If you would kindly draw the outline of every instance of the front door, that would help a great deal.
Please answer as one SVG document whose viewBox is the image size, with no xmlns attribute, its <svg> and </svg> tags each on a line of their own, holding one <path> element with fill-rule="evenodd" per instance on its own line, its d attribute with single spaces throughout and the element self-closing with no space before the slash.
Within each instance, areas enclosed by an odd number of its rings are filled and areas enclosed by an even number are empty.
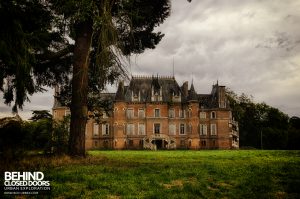
<svg viewBox="0 0 300 199">
<path fill-rule="evenodd" d="M 157 140 L 153 140 L 152 143 L 153 144 L 155 144 L 157 149 L 166 149 L 167 147 L 168 142 L 165 140 L 159 139 L 155 139 Z"/>
</svg>

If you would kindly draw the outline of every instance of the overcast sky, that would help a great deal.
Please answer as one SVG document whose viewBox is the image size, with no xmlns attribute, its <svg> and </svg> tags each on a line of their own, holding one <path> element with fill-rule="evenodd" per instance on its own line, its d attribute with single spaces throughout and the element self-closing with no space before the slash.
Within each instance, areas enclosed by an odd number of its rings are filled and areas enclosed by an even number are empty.
<svg viewBox="0 0 300 199">
<path fill-rule="evenodd" d="M 210 93 L 212 84 L 218 80 L 220 84 L 227 86 L 237 93 L 245 93 L 254 96 L 255 102 L 264 102 L 281 110 L 291 116 L 296 115 L 300 117 L 300 0 L 294 0 L 193 0 L 190 4 L 185 0 L 172 0 L 172 9 L 171 16 L 157 29 L 166 35 L 154 50 L 148 50 L 139 56 L 133 56 L 129 70 L 134 75 L 150 75 L 154 74 L 165 75 L 172 75 L 172 67 L 174 58 L 175 76 L 179 84 L 193 79 L 195 88 L 198 93 Z M 30 117 L 30 110 L 41 109 L 51 109 L 53 104 L 53 91 L 51 90 L 47 93 L 33 95 L 30 103 L 26 103 L 24 111 L 19 114 L 24 117 Z M 10 114 L 11 108 L 4 105 L 2 100 L 0 104 L 0 117 Z"/>
</svg>

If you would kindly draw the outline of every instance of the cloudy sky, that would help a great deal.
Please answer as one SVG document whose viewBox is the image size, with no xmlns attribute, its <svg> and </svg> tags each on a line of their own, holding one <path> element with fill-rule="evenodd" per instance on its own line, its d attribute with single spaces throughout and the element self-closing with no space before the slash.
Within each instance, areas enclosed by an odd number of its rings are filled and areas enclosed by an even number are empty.
<svg viewBox="0 0 300 199">
<path fill-rule="evenodd" d="M 175 76 L 179 84 L 193 79 L 195 88 L 198 93 L 210 93 L 212 84 L 218 80 L 220 84 L 227 86 L 238 94 L 245 93 L 254 96 L 255 102 L 264 102 L 281 110 L 291 116 L 295 115 L 300 116 L 300 79 L 300 0 L 294 0 L 200 0 L 193 0 L 190 4 L 185 0 L 172 0 L 172 15 L 157 29 L 166 35 L 155 50 L 147 50 L 144 54 L 133 56 L 129 70 L 134 75 L 151 75 L 155 74 L 164 75 L 172 75 L 172 68 L 174 59 Z M 19 114 L 24 117 L 30 116 L 29 110 L 42 109 L 51 109 L 53 102 L 53 90 L 46 93 L 34 95 L 31 99 L 31 103 L 26 103 L 24 111 Z M 5 106 L 2 99 L 0 106 L 0 117 L 10 113 L 11 108 Z"/>
</svg>

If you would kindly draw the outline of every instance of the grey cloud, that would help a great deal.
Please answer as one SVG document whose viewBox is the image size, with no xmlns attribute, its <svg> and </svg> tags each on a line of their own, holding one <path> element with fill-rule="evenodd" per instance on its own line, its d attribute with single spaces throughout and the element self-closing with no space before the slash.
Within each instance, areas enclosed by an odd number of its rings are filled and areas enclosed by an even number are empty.
<svg viewBox="0 0 300 199">
<path fill-rule="evenodd" d="M 203 0 L 199 1 L 195 0 L 190 3 L 179 0 L 172 0 L 172 15 L 160 26 L 155 30 L 163 32 L 165 36 L 155 50 L 148 50 L 143 54 L 131 57 L 131 67 L 127 69 L 134 75 L 157 75 L 172 75 L 173 57 L 175 68 L 175 73 L 178 83 L 193 80 L 198 93 L 210 93 L 211 85 L 219 79 L 219 83 L 229 87 L 237 93 L 246 93 L 253 96 L 256 101 L 265 102 L 282 110 L 290 115 L 300 115 L 300 95 L 298 91 L 300 68 L 300 1 L 288 0 L 242 0 Z M 32 104 L 25 104 L 29 111 L 36 107 L 51 109 L 53 101 L 52 92 L 45 93 L 32 98 Z"/>
</svg>

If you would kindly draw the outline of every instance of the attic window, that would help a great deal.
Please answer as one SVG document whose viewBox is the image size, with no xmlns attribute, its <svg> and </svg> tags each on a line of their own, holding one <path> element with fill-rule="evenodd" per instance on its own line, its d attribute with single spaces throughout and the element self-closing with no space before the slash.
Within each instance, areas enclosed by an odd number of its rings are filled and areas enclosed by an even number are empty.
<svg viewBox="0 0 300 199">
<path fill-rule="evenodd" d="M 211 112 L 211 118 L 214 119 L 216 118 L 216 112 L 212 111 L 214 112 Z"/>
</svg>

